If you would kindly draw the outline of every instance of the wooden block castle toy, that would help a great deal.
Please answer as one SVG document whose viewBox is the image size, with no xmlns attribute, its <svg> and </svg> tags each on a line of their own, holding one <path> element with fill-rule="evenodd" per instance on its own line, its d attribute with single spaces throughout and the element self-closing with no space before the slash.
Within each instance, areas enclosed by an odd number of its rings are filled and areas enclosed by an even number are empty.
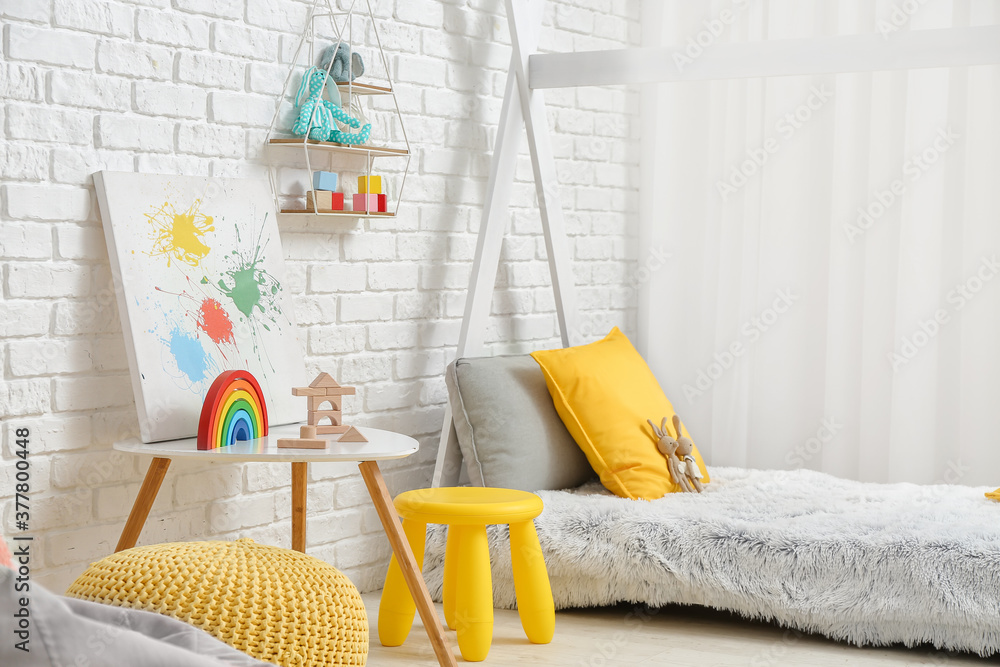
<svg viewBox="0 0 1000 667">
<path fill-rule="evenodd" d="M 317 436 L 331 434 L 343 434 L 336 442 L 367 442 L 366 438 L 354 427 L 344 425 L 342 418 L 342 400 L 344 395 L 353 395 L 357 392 L 354 386 L 342 386 L 328 373 L 322 372 L 306 387 L 297 387 L 292 389 L 292 395 L 306 397 L 308 402 L 307 417 L 307 424 L 300 426 L 300 438 L 282 438 L 277 441 L 277 448 L 297 448 L 324 449 L 331 440 Z M 322 419 L 329 419 L 331 424 L 319 424 Z M 329 404 L 329 409 L 323 409 L 324 404 Z"/>
</svg>

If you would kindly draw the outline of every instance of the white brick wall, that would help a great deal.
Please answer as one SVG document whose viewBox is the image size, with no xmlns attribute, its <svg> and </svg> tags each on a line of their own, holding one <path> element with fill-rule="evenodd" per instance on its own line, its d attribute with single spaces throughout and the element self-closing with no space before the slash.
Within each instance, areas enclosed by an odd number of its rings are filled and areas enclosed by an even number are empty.
<svg viewBox="0 0 1000 667">
<path fill-rule="evenodd" d="M 214 175 L 260 175 L 259 148 L 279 88 L 307 6 L 301 0 L 0 0 L 3 51 L 0 60 L 0 257 L 4 287 L 0 296 L 0 416 L 3 420 L 0 502 L 3 533 L 13 532 L 14 428 L 31 428 L 32 526 L 38 556 L 33 571 L 38 580 L 60 592 L 89 562 L 112 551 L 148 461 L 111 451 L 111 442 L 136 430 L 136 414 L 90 173 L 102 169 Z M 501 0 L 372 0 L 397 84 L 414 156 L 399 217 L 354 225 L 279 220 L 310 370 L 328 369 L 360 389 L 344 406 L 355 421 L 413 434 L 425 445 L 417 456 L 384 466 L 392 493 L 429 483 L 445 397 L 442 368 L 454 356 L 509 55 L 509 39 Z M 620 88 L 549 91 L 549 117 L 584 316 L 605 331 L 612 323 L 632 328 L 632 296 L 624 281 L 634 274 L 637 164 L 637 91 Z M 289 466 L 214 466 L 179 460 L 172 465 L 140 542 L 243 537 L 289 547 Z M 523 154 L 512 199 L 512 236 L 506 240 L 488 340 L 496 352 L 509 353 L 559 345 L 529 162 Z M 381 585 L 389 550 L 355 466 L 326 464 L 311 467 L 308 551 L 345 570 L 364 591 Z M 546 11 L 543 50 L 581 50 L 639 44 L 638 0 L 551 0 Z"/>
</svg>

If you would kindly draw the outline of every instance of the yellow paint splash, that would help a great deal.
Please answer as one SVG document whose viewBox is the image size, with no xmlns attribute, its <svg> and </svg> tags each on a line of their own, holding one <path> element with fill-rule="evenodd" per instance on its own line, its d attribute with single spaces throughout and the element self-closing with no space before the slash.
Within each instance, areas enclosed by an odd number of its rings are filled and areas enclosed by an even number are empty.
<svg viewBox="0 0 1000 667">
<path fill-rule="evenodd" d="M 152 251 L 147 254 L 153 256 L 166 256 L 168 267 L 173 259 L 192 266 L 198 266 L 200 262 L 212 250 L 205 242 L 205 235 L 214 230 L 214 218 L 200 213 L 201 199 L 194 201 L 186 211 L 178 212 L 171 203 L 166 202 L 152 213 L 146 214 L 147 220 L 154 227 L 153 235 L 154 243 Z"/>
</svg>

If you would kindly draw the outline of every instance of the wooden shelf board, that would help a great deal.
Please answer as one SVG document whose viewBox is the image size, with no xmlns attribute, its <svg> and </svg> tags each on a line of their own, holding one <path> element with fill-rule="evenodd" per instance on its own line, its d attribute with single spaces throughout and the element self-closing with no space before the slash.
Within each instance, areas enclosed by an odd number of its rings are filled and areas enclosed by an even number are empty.
<svg viewBox="0 0 1000 667">
<path fill-rule="evenodd" d="M 350 88 L 351 94 L 364 95 L 383 95 L 392 94 L 392 89 L 388 87 L 371 84 L 359 83 L 355 81 L 351 84 L 345 83 L 337 83 L 338 87 L 345 92 Z"/>
<path fill-rule="evenodd" d="M 287 214 L 294 215 L 306 215 L 320 217 L 350 217 L 355 218 L 378 217 L 394 217 L 395 213 L 391 212 L 361 211 L 327 210 L 321 209 L 317 211 L 306 209 L 281 209 L 280 213 L 283 215 Z"/>
<path fill-rule="evenodd" d="M 281 138 L 277 139 L 270 139 L 269 143 L 275 145 L 291 146 L 300 145 L 307 145 L 312 148 L 353 153 L 364 153 L 376 155 L 391 156 L 405 156 L 409 155 L 409 150 L 384 147 L 380 147 L 365 145 L 350 145 L 333 142 L 323 142 L 311 140 L 307 142 L 300 138 Z"/>
</svg>

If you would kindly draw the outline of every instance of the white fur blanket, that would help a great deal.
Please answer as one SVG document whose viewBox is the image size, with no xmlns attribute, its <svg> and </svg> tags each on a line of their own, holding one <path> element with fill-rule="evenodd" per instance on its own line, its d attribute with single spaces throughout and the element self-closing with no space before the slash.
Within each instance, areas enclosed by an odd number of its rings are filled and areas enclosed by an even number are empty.
<svg viewBox="0 0 1000 667">
<path fill-rule="evenodd" d="M 862 645 L 931 644 L 939 649 L 969 651 L 985 656 L 1000 652 L 1000 504 L 984 498 L 985 488 L 860 483 L 810 471 L 768 471 L 713 467 L 706 494 L 672 494 L 651 503 L 614 497 L 596 483 L 570 491 L 541 491 L 546 510 L 535 521 L 545 556 L 557 609 L 639 602 L 655 607 L 672 603 L 705 605 Z M 495 605 L 504 608 L 515 608 L 507 527 L 492 526 L 490 532 Z M 429 531 L 424 570 L 432 594 L 440 601 L 445 528 L 437 525 Z"/>
</svg>

